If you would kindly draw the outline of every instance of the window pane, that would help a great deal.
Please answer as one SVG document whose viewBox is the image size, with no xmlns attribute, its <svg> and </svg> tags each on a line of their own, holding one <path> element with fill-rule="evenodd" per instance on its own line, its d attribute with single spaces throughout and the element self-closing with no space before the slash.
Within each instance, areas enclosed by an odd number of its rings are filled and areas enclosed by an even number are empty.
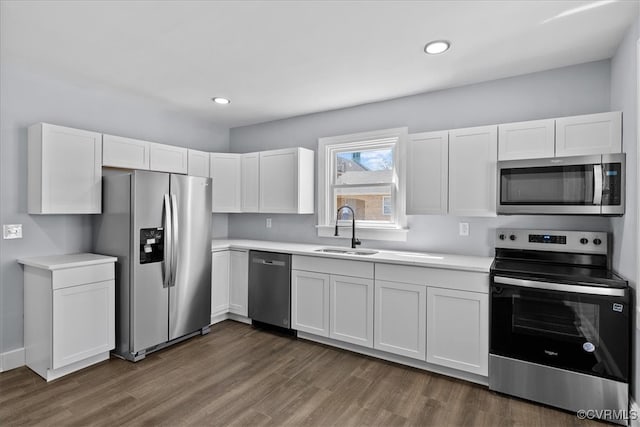
<svg viewBox="0 0 640 427">
<path fill-rule="evenodd" d="M 345 188 L 340 188 L 334 189 L 334 201 L 336 209 L 341 206 L 347 205 L 355 211 L 356 220 L 361 221 L 379 221 L 388 222 L 392 221 L 393 207 L 391 192 L 391 186 L 373 186 L 371 187 Z M 343 209 L 339 219 L 346 220 L 351 220 L 351 212 L 347 209 Z"/>
<path fill-rule="evenodd" d="M 390 146 L 389 148 L 370 150 L 363 150 L 335 153 L 335 184 L 342 184 L 391 183 L 393 178 L 393 150 Z"/>
</svg>

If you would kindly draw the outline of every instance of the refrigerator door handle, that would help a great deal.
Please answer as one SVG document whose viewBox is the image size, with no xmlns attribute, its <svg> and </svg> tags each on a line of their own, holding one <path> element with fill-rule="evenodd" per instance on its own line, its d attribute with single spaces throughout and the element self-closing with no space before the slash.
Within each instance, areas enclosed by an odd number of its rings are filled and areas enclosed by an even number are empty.
<svg viewBox="0 0 640 427">
<path fill-rule="evenodd" d="M 164 194 L 164 230 L 165 234 L 164 255 L 163 287 L 166 288 L 170 286 L 171 274 L 172 269 L 171 266 L 172 240 L 172 235 L 173 231 L 172 224 L 172 212 L 170 203 L 169 194 Z"/>
<path fill-rule="evenodd" d="M 171 207 L 173 218 L 173 229 L 171 253 L 171 281 L 170 286 L 175 286 L 177 265 L 177 257 L 178 253 L 177 248 L 179 244 L 179 228 L 178 219 L 177 200 L 176 195 L 172 193 L 171 196 Z"/>
</svg>

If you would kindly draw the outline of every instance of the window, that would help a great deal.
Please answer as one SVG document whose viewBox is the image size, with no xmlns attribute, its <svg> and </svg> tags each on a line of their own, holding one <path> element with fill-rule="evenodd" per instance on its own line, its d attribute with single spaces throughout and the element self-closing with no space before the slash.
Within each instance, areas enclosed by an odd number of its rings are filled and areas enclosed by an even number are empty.
<svg viewBox="0 0 640 427">
<path fill-rule="evenodd" d="M 407 128 L 399 128 L 319 139 L 318 157 L 319 161 L 318 172 L 319 176 L 318 207 L 319 214 L 318 235 L 332 237 L 336 219 L 340 227 L 350 227 L 352 218 L 350 210 L 344 208 L 337 219 L 337 209 L 345 205 L 354 209 L 358 236 L 364 238 L 390 240 L 406 240 L 406 221 L 404 203 L 404 187 L 401 163 L 404 142 L 407 132 Z M 346 229 L 339 234 L 345 237 L 350 237 L 350 229 Z"/>
</svg>

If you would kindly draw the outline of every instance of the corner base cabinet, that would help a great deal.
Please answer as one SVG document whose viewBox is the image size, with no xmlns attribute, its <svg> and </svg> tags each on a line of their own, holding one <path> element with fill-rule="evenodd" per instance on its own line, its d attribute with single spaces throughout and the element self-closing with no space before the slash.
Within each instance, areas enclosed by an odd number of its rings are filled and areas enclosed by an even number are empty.
<svg viewBox="0 0 640 427">
<path fill-rule="evenodd" d="M 116 258 L 91 254 L 77 254 L 26 259 L 18 261 L 24 265 L 24 336 L 26 365 L 39 375 L 49 381 L 109 358 L 109 351 L 115 348 L 115 264 Z"/>
</svg>

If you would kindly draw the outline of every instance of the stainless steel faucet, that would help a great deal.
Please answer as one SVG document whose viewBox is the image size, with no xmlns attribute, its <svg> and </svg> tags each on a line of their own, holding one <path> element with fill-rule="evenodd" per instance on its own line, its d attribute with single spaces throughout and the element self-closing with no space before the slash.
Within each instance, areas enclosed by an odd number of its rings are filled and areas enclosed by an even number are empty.
<svg viewBox="0 0 640 427">
<path fill-rule="evenodd" d="M 346 208 L 351 211 L 352 217 L 352 232 L 351 247 L 355 249 L 357 245 L 360 245 L 361 243 L 356 237 L 355 232 L 356 228 L 355 227 L 355 211 L 351 207 L 347 205 L 343 205 L 337 209 L 335 232 L 334 236 L 339 236 L 338 229 L 338 223 L 339 217 L 341 210 Z"/>
</svg>

